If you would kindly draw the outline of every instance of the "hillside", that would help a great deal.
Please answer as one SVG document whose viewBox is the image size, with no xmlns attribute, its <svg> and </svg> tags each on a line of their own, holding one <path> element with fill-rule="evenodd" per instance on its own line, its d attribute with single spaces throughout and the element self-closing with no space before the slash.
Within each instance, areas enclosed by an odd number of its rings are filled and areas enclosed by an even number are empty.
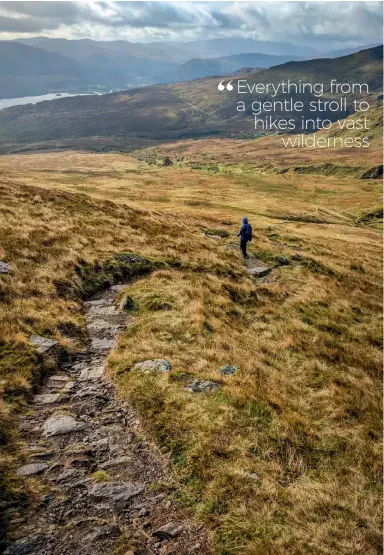
<svg viewBox="0 0 384 555">
<path fill-rule="evenodd" d="M 209 78 L 187 83 L 148 87 L 103 96 L 68 98 L 31 105 L 13 107 L 0 111 L 0 133 L 3 141 L 20 141 L 25 142 L 97 136 L 115 136 L 148 138 L 158 140 L 214 134 L 228 135 L 243 132 L 252 134 L 253 122 L 249 107 L 247 112 L 239 115 L 236 111 L 237 96 L 235 91 L 222 93 L 217 89 L 217 78 Z M 327 83 L 336 76 L 341 82 L 352 83 L 360 82 L 368 84 L 371 92 L 382 90 L 382 48 L 378 47 L 340 58 L 291 62 L 254 74 L 247 74 L 246 78 L 251 82 L 278 83 L 285 79 L 297 80 L 302 79 L 313 83 L 321 81 Z M 349 113 L 324 111 L 322 116 L 334 120 Z M 103 145 L 108 146 L 108 139 L 101 139 Z M 286 116 L 301 117 L 301 114 L 293 113 Z M 330 95 L 325 86 L 325 99 Z M 316 97 L 307 94 L 307 99 Z"/>
<path fill-rule="evenodd" d="M 239 54 L 225 57 L 208 59 L 194 58 L 181 65 L 181 66 L 166 73 L 156 76 L 156 81 L 160 83 L 173 83 L 207 77 L 207 76 L 228 75 L 237 71 L 244 67 L 257 68 L 267 68 L 290 61 L 301 59 L 297 56 L 276 56 L 264 54 Z"/>
<path fill-rule="evenodd" d="M 62 55 L 14 42 L 0 41 L 0 97 L 6 98 L 45 93 L 50 88 L 82 86 L 84 81 L 80 65 L 76 61 Z"/>
<path fill-rule="evenodd" d="M 64 152 L 0 157 L 1 235 L 0 260 L 10 265 L 10 273 L 0 274 L 1 356 L 0 430 L 3 452 L 0 463 L 4 472 L 0 490 L 13 539 L 28 534 L 21 547 L 40 541 L 41 551 L 58 546 L 68 551 L 77 537 L 84 555 L 92 554 L 92 527 L 118 523 L 122 535 L 110 538 L 105 553 L 149 552 L 157 519 L 173 516 L 173 505 L 208 532 L 214 553 L 269 554 L 377 555 L 381 548 L 381 305 L 382 301 L 380 217 L 381 182 L 348 177 L 269 173 L 220 173 L 209 167 L 194 168 L 147 163 L 125 155 Z M 32 334 L 57 340 L 67 354 L 82 356 L 90 309 L 100 316 L 104 298 L 91 305 L 82 301 L 125 276 L 131 277 L 124 292 L 128 324 L 108 358 L 108 377 L 116 385 L 118 398 L 129 410 L 127 428 L 120 430 L 124 419 L 97 382 L 75 382 L 75 394 L 62 391 L 54 403 L 37 407 L 32 395 L 42 371 L 41 360 L 29 340 Z M 140 504 L 113 513 L 89 495 L 96 488 L 112 488 L 135 460 L 141 465 L 128 479 L 147 478 L 152 466 L 144 459 L 149 439 L 168 462 L 171 474 L 164 478 L 153 477 L 146 493 L 144 515 L 138 515 Z M 41 421 L 53 412 L 87 423 L 99 418 L 96 447 L 86 436 L 90 429 L 57 437 L 39 437 Z M 238 226 L 245 213 L 250 219 L 255 234 L 248 251 L 272 271 L 263 278 L 250 278 L 238 254 Z M 146 373 L 134 369 L 134 364 L 151 359 L 166 359 L 171 371 Z M 43 461 L 39 476 L 15 476 L 13 469 L 30 462 Z M 187 388 L 194 380 L 216 384 L 213 391 L 194 392 Z M 118 465 L 123 440 L 129 452 L 122 466 L 101 467 L 103 459 Z M 174 539 L 162 540 L 163 551 L 183 555 L 192 551 L 172 547 Z M 64 381 L 73 367 L 63 355 L 59 375 Z M 129 265 L 133 255 L 145 262 L 143 275 Z M 107 323 L 115 322 L 116 314 L 108 305 L 102 314 Z M 203 159 L 212 156 L 212 144 L 198 145 Z M 236 163 L 241 164 L 242 150 L 227 145 Z M 23 441 L 14 428 L 21 410 Z M 227 364 L 236 367 L 233 374 L 223 374 L 218 370 Z M 209 554 L 200 538 L 195 553 Z M 153 497 L 161 504 L 161 516 L 155 510 Z M 98 446 L 106 450 L 101 459 Z"/>
<path fill-rule="evenodd" d="M 288 171 L 293 172 L 304 172 L 323 175 L 328 173 L 333 175 L 362 177 L 369 170 L 382 164 L 383 134 L 382 102 L 371 99 L 371 108 L 365 113 L 370 129 L 363 132 L 369 141 L 369 148 L 342 148 L 338 146 L 330 148 L 316 148 L 284 147 L 283 140 L 287 140 L 289 136 L 279 135 L 266 136 L 251 140 L 210 138 L 170 142 L 137 151 L 136 155 L 143 159 L 170 158 L 174 164 L 195 168 L 206 168 L 211 171 L 237 173 L 267 172 L 272 173 Z M 318 131 L 313 135 L 317 138 L 329 138 L 362 137 L 362 130 L 342 128 L 335 122 L 331 128 Z M 346 121 L 356 120 L 362 116 L 355 113 L 348 117 Z"/>
</svg>

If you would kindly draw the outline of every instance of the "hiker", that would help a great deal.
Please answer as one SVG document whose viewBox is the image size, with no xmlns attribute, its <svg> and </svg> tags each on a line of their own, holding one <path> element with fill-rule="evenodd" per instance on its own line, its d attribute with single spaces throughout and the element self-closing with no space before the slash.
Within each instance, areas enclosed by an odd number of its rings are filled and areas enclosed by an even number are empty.
<svg viewBox="0 0 384 555">
<path fill-rule="evenodd" d="M 242 225 L 239 234 L 236 236 L 241 238 L 240 243 L 240 247 L 244 258 L 248 258 L 247 251 L 246 253 L 247 246 L 247 242 L 252 240 L 252 228 L 250 224 L 248 222 L 248 218 L 244 217 L 242 221 Z"/>
</svg>

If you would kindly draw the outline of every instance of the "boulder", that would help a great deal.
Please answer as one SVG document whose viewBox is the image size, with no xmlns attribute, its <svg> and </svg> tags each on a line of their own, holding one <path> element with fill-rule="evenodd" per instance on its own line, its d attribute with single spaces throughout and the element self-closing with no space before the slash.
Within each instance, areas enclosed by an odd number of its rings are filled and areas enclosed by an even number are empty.
<svg viewBox="0 0 384 555">
<path fill-rule="evenodd" d="M 43 432 L 46 437 L 66 434 L 70 433 L 84 429 L 84 425 L 80 423 L 74 418 L 72 416 L 60 414 L 55 414 L 44 422 L 43 427 Z"/>
<path fill-rule="evenodd" d="M 1 261 L 0 262 L 0 274 L 6 274 L 10 272 L 10 266 L 8 264 Z"/>
<path fill-rule="evenodd" d="M 16 473 L 20 476 L 27 476 L 39 474 L 43 472 L 48 468 L 48 465 L 44 463 L 31 463 L 26 465 L 25 465 L 17 469 Z"/>
<path fill-rule="evenodd" d="M 213 391 L 221 387 L 218 383 L 212 381 L 206 380 L 208 381 L 200 380 L 194 380 L 191 384 L 187 385 L 186 388 L 187 390 L 195 393 L 196 392 L 208 392 Z"/>
<path fill-rule="evenodd" d="M 148 360 L 134 364 L 132 370 L 138 371 L 149 372 L 169 372 L 171 369 L 171 365 L 167 360 L 163 359 L 151 359 L 153 360 Z"/>
<path fill-rule="evenodd" d="M 225 375 L 234 375 L 239 369 L 239 367 L 237 366 L 226 365 L 221 367 L 218 370 L 220 374 Z"/>
<path fill-rule="evenodd" d="M 58 342 L 52 339 L 47 338 L 35 335 L 30 336 L 30 342 L 35 346 L 36 350 L 39 354 L 44 354 L 48 353 L 51 349 L 57 345 L 58 345 Z"/>
</svg>

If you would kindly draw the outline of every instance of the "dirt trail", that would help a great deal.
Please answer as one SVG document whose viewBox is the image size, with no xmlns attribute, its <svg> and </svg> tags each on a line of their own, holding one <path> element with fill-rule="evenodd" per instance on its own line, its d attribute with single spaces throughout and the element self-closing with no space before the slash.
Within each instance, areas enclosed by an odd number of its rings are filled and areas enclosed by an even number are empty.
<svg viewBox="0 0 384 555">
<path fill-rule="evenodd" d="M 159 485 L 166 475 L 166 466 L 154 449 L 143 437 L 137 417 L 131 407 L 117 398 L 113 384 L 103 375 L 106 357 L 116 343 L 117 337 L 132 319 L 127 313 L 119 310 L 116 301 L 117 292 L 125 286 L 115 286 L 85 304 L 89 339 L 86 348 L 71 362 L 61 366 L 56 375 L 51 375 L 31 404 L 30 409 L 21 421 L 21 436 L 26 451 L 25 465 L 17 471 L 36 480 L 40 490 L 37 501 L 30 506 L 9 508 L 11 542 L 5 551 L 7 555 L 82 555 L 114 554 L 129 555 L 211 553 L 203 529 L 190 521 L 167 498 L 167 489 Z"/>
</svg>

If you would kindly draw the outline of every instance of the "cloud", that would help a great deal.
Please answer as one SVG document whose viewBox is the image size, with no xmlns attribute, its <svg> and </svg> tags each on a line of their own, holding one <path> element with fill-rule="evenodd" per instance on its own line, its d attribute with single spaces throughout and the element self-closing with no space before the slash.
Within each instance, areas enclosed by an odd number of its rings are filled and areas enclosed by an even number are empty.
<svg viewBox="0 0 384 555">
<path fill-rule="evenodd" d="M 266 41 L 288 41 L 300 46 L 314 47 L 321 50 L 381 42 L 382 32 L 382 2 L 316 2 L 236 2 L 133 2 L 95 1 L 89 0 L 78 2 L 23 2 L 0 2 L 0 39 L 6 40 L 39 35 L 68 38 L 92 38 L 98 40 L 109 40 L 122 39 L 146 42 L 153 40 L 190 40 L 203 38 L 232 37 L 253 38 Z"/>
</svg>

